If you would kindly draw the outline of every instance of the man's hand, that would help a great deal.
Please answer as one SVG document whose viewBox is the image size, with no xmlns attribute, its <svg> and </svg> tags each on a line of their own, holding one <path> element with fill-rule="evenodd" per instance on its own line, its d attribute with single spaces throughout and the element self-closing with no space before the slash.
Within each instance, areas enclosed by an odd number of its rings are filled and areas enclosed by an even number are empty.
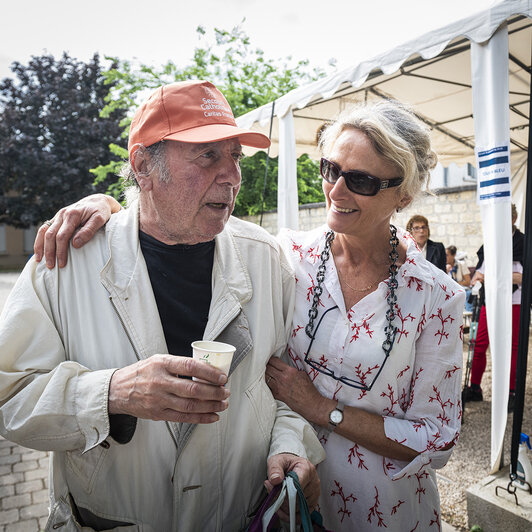
<svg viewBox="0 0 532 532">
<path fill-rule="evenodd" d="M 39 228 L 34 245 L 34 252 L 37 263 L 45 256 L 47 268 L 55 267 L 56 259 L 59 267 L 64 267 L 67 262 L 68 245 L 74 235 L 72 243 L 75 248 L 80 248 L 92 238 L 95 234 L 109 219 L 111 214 L 120 210 L 120 205 L 114 198 L 100 194 L 94 194 L 58 211 L 51 221 L 46 222 Z"/>
<path fill-rule="evenodd" d="M 108 409 L 110 414 L 128 414 L 139 418 L 177 422 L 196 423 L 212 423 L 220 419 L 216 413 L 225 410 L 228 406 L 229 391 L 222 386 L 227 382 L 227 376 L 215 367 L 188 357 L 158 354 L 116 371 L 112 376 L 109 389 Z M 206 384 L 182 378 L 182 376 L 196 377 L 210 383 Z"/>
<path fill-rule="evenodd" d="M 285 474 L 289 471 L 294 471 L 298 476 L 299 482 L 304 493 L 310 512 L 317 505 L 320 492 L 320 481 L 316 469 L 312 463 L 306 459 L 289 453 L 283 453 L 271 456 L 268 460 L 268 478 L 265 482 L 265 486 L 268 492 L 276 485 L 281 483 L 285 479 Z M 288 502 L 286 499 L 278 512 L 280 518 L 285 521 L 289 521 L 289 511 Z"/>
</svg>

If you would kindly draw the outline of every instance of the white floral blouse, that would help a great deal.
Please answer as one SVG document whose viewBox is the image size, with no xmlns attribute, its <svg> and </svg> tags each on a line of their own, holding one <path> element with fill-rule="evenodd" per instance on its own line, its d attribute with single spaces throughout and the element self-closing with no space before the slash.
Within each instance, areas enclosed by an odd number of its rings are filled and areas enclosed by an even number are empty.
<svg viewBox="0 0 532 532">
<path fill-rule="evenodd" d="M 408 244 L 406 262 L 399 268 L 395 325 L 398 329 L 392 351 L 385 364 L 382 346 L 385 336 L 388 285 L 386 280 L 350 309 L 346 309 L 332 254 L 327 264 L 315 327 L 328 309 L 338 306 L 325 315 L 317 330 L 311 351 L 307 353 L 310 341 L 305 331 L 327 228 L 323 227 L 309 232 L 283 231 L 279 238 L 296 272 L 296 305 L 288 354 L 295 367 L 306 371 L 322 395 L 383 416 L 386 436 L 419 452 L 418 456 L 409 463 L 383 457 L 339 435 L 320 427 L 319 436 L 327 452 L 327 460 L 318 466 L 321 483 L 320 509 L 326 528 L 335 531 L 362 531 L 386 528 L 400 532 L 441 530 L 440 505 L 434 469 L 444 467 L 452 451 L 443 449 L 458 438 L 461 420 L 462 315 L 465 296 L 463 289 L 448 276 L 423 258 L 409 233 L 398 229 L 398 237 Z M 370 390 L 357 389 L 321 373 L 304 362 L 305 355 L 339 375 L 370 386 Z"/>
</svg>

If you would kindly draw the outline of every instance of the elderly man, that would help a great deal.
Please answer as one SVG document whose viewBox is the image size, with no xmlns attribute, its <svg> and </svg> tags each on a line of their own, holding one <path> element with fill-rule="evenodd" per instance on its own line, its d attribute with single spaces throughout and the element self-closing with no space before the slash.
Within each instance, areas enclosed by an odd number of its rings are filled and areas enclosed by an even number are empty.
<svg viewBox="0 0 532 532">
<path fill-rule="evenodd" d="M 291 270 L 275 241 L 260 228 L 230 217 L 241 182 L 239 165 L 241 144 L 264 148 L 270 142 L 264 135 L 237 128 L 231 109 L 222 94 L 209 82 L 182 82 L 158 88 L 135 114 L 128 139 L 131 171 L 139 190 L 138 199 L 119 213 L 82 249 L 69 249 L 67 266 L 48 270 L 42 263 L 28 262 L 0 317 L 0 429 L 3 436 L 29 448 L 53 451 L 51 466 L 51 512 L 47 530 L 114 529 L 153 531 L 241 530 L 261 496 L 261 486 L 279 484 L 288 470 L 296 470 L 312 507 L 317 500 L 320 485 L 313 465 L 325 457 L 311 427 L 282 403 L 274 400 L 264 380 L 264 369 L 271 355 L 279 355 L 285 349 L 295 289 Z M 229 374 L 191 358 L 190 342 L 200 339 L 225 341 L 237 347 Z"/>
</svg>

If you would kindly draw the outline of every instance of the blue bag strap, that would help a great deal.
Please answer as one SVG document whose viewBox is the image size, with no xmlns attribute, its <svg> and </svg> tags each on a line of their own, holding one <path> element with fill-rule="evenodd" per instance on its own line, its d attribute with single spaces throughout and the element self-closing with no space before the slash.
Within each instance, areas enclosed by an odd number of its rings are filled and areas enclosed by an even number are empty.
<svg viewBox="0 0 532 532">
<path fill-rule="evenodd" d="M 261 506 L 259 510 L 246 530 L 246 532 L 264 532 L 268 530 L 276 513 L 284 501 L 285 497 L 288 496 L 289 505 L 290 527 L 290 532 L 295 532 L 296 528 L 296 500 L 299 501 L 299 510 L 301 521 L 301 525 L 303 532 L 313 532 L 314 530 L 312 515 L 314 516 L 314 520 L 322 530 L 325 530 L 322 525 L 321 520 L 321 514 L 315 511 L 311 514 L 297 475 L 295 472 L 291 471 L 287 473 L 283 483 L 275 486 Z"/>
<path fill-rule="evenodd" d="M 287 473 L 287 481 L 289 478 L 294 487 L 297 494 L 297 498 L 299 502 L 299 510 L 302 524 L 302 528 L 304 532 L 313 532 L 313 527 L 310 513 L 307 502 L 302 489 L 300 485 L 298 477 L 296 473 L 292 471 Z M 292 520 L 292 505 L 290 505 L 291 531 L 292 532 L 292 522 L 295 524 L 295 505 L 294 503 L 293 517 L 293 522 Z"/>
</svg>

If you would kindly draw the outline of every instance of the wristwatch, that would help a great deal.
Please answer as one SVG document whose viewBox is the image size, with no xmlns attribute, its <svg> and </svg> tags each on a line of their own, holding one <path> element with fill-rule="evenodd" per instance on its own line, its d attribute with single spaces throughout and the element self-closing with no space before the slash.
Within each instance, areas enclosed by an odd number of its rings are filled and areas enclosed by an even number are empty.
<svg viewBox="0 0 532 532">
<path fill-rule="evenodd" d="M 343 421 L 344 413 L 343 415 L 344 405 L 342 402 L 338 401 L 336 408 L 331 411 L 329 415 L 329 420 L 328 427 L 330 432 L 332 432 L 336 429 L 337 425 Z"/>
</svg>

